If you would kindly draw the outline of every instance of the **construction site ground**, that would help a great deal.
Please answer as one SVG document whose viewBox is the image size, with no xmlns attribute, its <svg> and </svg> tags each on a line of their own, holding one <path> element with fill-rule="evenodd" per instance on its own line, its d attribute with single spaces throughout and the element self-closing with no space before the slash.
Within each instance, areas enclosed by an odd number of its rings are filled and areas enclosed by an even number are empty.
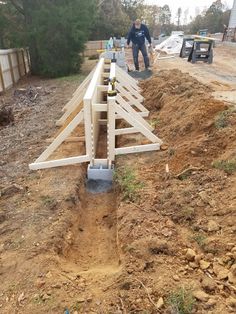
<svg viewBox="0 0 236 314">
<path fill-rule="evenodd" d="M 13 313 L 35 314 L 48 313 L 96 314 L 208 313 L 213 314 L 236 313 L 236 138 L 236 48 L 221 46 L 215 49 L 215 59 L 212 65 L 201 63 L 193 65 L 180 58 L 160 60 L 153 66 L 153 77 L 140 83 L 145 100 L 144 104 L 150 111 L 149 121 L 155 128 L 155 132 L 165 143 L 162 151 L 122 156 L 116 158 L 116 168 L 120 183 L 107 193 L 93 194 L 87 192 L 85 186 L 86 164 L 38 171 L 29 171 L 28 164 L 34 161 L 48 144 L 46 140 L 55 136 L 58 131 L 54 123 L 62 114 L 61 110 L 83 78 L 97 62 L 87 60 L 80 76 L 52 80 L 29 77 L 0 97 L 0 107 L 12 108 L 12 123 L 0 126 L 0 192 L 0 313 L 6 314 Z M 55 157 L 76 155 L 82 151 L 83 143 L 63 143 Z M 127 145 L 142 140 L 139 135 L 127 135 L 118 137 L 118 144 Z M 104 141 L 99 141 L 99 151 L 103 150 Z"/>
</svg>

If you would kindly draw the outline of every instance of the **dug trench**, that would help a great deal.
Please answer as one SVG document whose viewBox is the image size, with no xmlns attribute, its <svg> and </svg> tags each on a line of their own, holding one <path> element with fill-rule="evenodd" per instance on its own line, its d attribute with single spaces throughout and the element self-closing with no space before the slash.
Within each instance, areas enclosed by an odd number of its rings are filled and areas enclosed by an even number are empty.
<svg viewBox="0 0 236 314">
<path fill-rule="evenodd" d="M 112 192 L 95 196 L 82 193 L 81 215 L 74 230 L 84 221 L 84 227 L 94 233 L 94 237 L 83 235 L 83 226 L 77 235 L 66 257 L 67 265 L 77 262 L 83 268 L 77 267 L 78 274 L 87 281 L 87 285 L 84 298 L 80 304 L 79 313 L 180 313 L 232 313 L 235 309 L 235 226 L 235 176 L 236 166 L 234 145 L 236 138 L 235 117 L 236 113 L 234 107 L 212 98 L 210 89 L 188 75 L 177 70 L 160 72 L 141 84 L 146 106 L 150 111 L 150 122 L 155 128 L 155 133 L 165 141 L 166 149 L 158 152 L 123 156 L 118 156 L 116 163 L 117 173 L 121 173 L 119 178 L 120 186 L 118 193 Z M 118 138 L 118 145 L 125 146 L 143 141 L 139 135 L 129 135 Z"/>
<path fill-rule="evenodd" d="M 136 313 L 154 314 L 187 313 L 206 313 L 215 314 L 235 312 L 235 263 L 236 259 L 235 234 L 236 182 L 235 143 L 236 139 L 235 110 L 228 105 L 211 97 L 211 89 L 178 70 L 159 72 L 141 85 L 145 99 L 144 105 L 150 110 L 150 122 L 155 127 L 155 132 L 166 144 L 166 150 L 118 157 L 116 161 L 116 169 L 121 172 L 119 188 L 103 194 L 88 194 L 84 182 L 86 169 L 80 166 L 25 173 L 17 182 L 24 189 L 9 195 L 1 195 L 0 204 L 4 209 L 0 216 L 1 246 L 1 292 L 0 297 L 1 313 L 8 314 L 14 310 L 18 313 L 62 313 L 68 310 L 70 314 L 85 313 L 109 314 Z M 141 142 L 138 134 L 120 137 L 118 143 L 123 146 Z M 68 153 L 77 153 L 78 144 L 64 143 L 63 150 Z M 34 152 L 35 158 L 43 147 L 38 147 Z M 100 150 L 105 141 L 100 139 Z"/>
</svg>

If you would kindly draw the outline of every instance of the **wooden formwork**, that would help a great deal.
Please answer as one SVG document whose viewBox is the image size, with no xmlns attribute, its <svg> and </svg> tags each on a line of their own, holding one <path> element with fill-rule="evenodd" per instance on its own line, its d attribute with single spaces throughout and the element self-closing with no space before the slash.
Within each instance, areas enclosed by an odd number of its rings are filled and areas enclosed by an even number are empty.
<svg viewBox="0 0 236 314">
<path fill-rule="evenodd" d="M 157 136 L 152 133 L 153 129 L 144 118 L 148 116 L 149 112 L 142 104 L 143 101 L 137 81 L 130 76 L 113 62 L 107 62 L 102 57 L 95 68 L 86 78 L 74 93 L 72 98 L 63 108 L 64 113 L 61 118 L 57 121 L 57 125 L 61 125 L 70 121 L 34 163 L 30 164 L 30 169 L 34 170 L 39 169 L 70 165 L 83 162 L 89 162 L 92 168 L 101 165 L 108 169 L 112 169 L 114 160 L 116 155 L 141 152 L 159 150 L 162 142 Z M 85 136 L 84 137 L 86 153 L 84 155 L 53 160 L 47 160 L 52 154 L 64 141 L 73 140 L 70 136 L 80 123 L 84 123 Z M 142 145 L 138 145 L 127 147 L 115 147 L 115 140 L 116 136 L 131 133 L 141 133 L 151 143 Z M 99 135 L 101 125 L 107 125 L 107 155 L 105 159 L 97 158 L 96 154 Z M 116 120 L 121 119 L 126 121 L 130 126 L 125 128 L 116 128 Z M 117 92 L 116 95 L 110 96 L 111 89 L 115 87 L 110 83 L 116 79 L 115 88 Z M 101 119 L 104 111 L 106 118 Z M 104 99 L 104 92 L 108 96 Z M 76 140 L 83 140 L 83 138 L 76 138 Z M 80 111 L 75 114 L 76 110 Z"/>
</svg>

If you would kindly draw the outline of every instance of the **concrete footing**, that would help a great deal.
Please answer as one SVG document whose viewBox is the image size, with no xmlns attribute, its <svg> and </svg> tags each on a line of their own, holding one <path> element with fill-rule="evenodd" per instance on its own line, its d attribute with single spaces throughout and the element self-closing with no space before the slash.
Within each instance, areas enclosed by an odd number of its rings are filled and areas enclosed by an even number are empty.
<svg viewBox="0 0 236 314">
<path fill-rule="evenodd" d="M 88 165 L 87 174 L 88 181 L 89 180 L 96 180 L 111 181 L 113 180 L 114 166 L 110 169 L 107 167 L 101 164 L 100 165 L 96 165 L 94 166 Z"/>
</svg>

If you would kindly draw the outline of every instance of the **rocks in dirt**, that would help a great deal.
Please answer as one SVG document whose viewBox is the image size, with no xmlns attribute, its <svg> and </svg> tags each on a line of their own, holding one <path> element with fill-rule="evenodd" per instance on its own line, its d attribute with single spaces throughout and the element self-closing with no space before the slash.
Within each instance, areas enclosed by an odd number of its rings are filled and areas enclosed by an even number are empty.
<svg viewBox="0 0 236 314">
<path fill-rule="evenodd" d="M 52 288 L 57 289 L 61 289 L 62 285 L 57 283 L 58 284 L 55 284 L 51 285 Z"/>
<path fill-rule="evenodd" d="M 149 248 L 150 253 L 154 255 L 164 254 L 165 255 L 170 255 L 171 253 L 171 251 L 167 242 L 165 241 L 161 241 L 153 243 L 152 243 Z"/>
<path fill-rule="evenodd" d="M 180 279 L 178 275 L 173 275 L 173 278 L 175 281 L 179 281 Z"/>
<path fill-rule="evenodd" d="M 35 283 L 35 286 L 38 288 L 40 288 L 44 286 L 46 282 L 44 282 L 46 281 L 40 278 L 38 278 Z"/>
<path fill-rule="evenodd" d="M 162 297 L 160 297 L 157 302 L 156 305 L 157 309 L 161 309 L 164 305 L 164 301 Z"/>
<path fill-rule="evenodd" d="M 228 280 L 231 284 L 236 285 L 236 264 L 234 264 L 230 269 L 229 273 L 228 274 Z"/>
<path fill-rule="evenodd" d="M 0 224 L 4 222 L 7 218 L 7 217 L 6 213 L 2 212 L 0 214 Z"/>
<path fill-rule="evenodd" d="M 209 220 L 208 222 L 207 229 L 209 232 L 215 232 L 221 229 L 220 228 L 220 227 L 218 223 L 213 220 Z"/>
<path fill-rule="evenodd" d="M 229 270 L 225 268 L 217 263 L 213 263 L 213 271 L 219 280 L 227 279 L 228 278 Z"/>
<path fill-rule="evenodd" d="M 26 298 L 24 292 L 22 292 L 17 299 L 17 301 L 20 305 Z"/>
<path fill-rule="evenodd" d="M 208 300 L 210 297 L 208 294 L 201 290 L 196 290 L 193 292 L 193 296 L 198 300 L 204 302 L 208 301 Z"/>
<path fill-rule="evenodd" d="M 50 294 L 46 293 L 41 294 L 40 296 L 43 302 L 44 300 L 44 302 L 50 299 L 51 298 Z"/>
<path fill-rule="evenodd" d="M 0 109 L 0 126 L 7 126 L 9 124 L 14 122 L 14 117 L 12 108 L 4 108 Z"/>
<path fill-rule="evenodd" d="M 188 261 L 194 261 L 196 255 L 195 251 L 189 248 L 188 248 L 186 252 L 185 256 Z"/>
<path fill-rule="evenodd" d="M 207 193 L 206 191 L 203 191 L 199 192 L 199 195 L 201 199 L 205 204 L 209 204 L 211 207 L 215 207 L 216 206 L 216 202 L 212 199 L 211 198 Z"/>
<path fill-rule="evenodd" d="M 205 276 L 201 283 L 202 288 L 207 292 L 210 293 L 215 291 L 217 287 L 216 283 L 215 282 L 212 278 L 206 277 Z"/>
<path fill-rule="evenodd" d="M 211 263 L 204 260 L 200 260 L 199 264 L 201 269 L 204 270 L 206 270 L 208 268 L 210 268 L 208 267 L 212 264 Z"/>
<path fill-rule="evenodd" d="M 226 300 L 226 304 L 230 307 L 234 309 L 236 309 L 236 298 L 235 298 L 231 296 Z"/>
<path fill-rule="evenodd" d="M 24 187 L 20 186 L 19 185 L 14 183 L 10 186 L 3 188 L 0 192 L 0 197 L 3 196 L 5 196 L 9 197 L 24 190 Z"/>
</svg>

